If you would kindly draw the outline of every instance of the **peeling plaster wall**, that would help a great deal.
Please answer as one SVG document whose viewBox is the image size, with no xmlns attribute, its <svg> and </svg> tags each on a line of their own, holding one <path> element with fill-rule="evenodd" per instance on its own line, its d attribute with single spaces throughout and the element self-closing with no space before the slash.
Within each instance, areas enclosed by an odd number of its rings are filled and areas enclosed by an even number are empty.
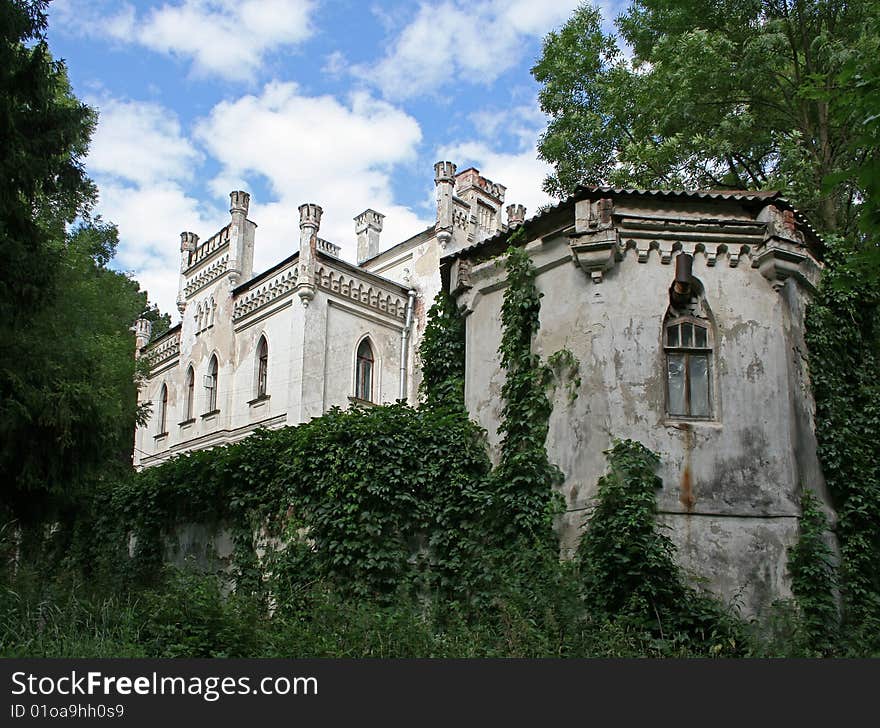
<svg viewBox="0 0 880 728">
<path fill-rule="evenodd" d="M 597 284 L 573 260 L 566 235 L 549 236 L 526 245 L 538 271 L 537 286 L 542 293 L 540 327 L 533 348 L 545 360 L 558 349 L 567 348 L 580 360 L 581 387 L 573 404 L 563 386 L 555 394 L 547 441 L 549 460 L 559 465 L 566 477 L 562 489 L 568 509 L 558 522 L 563 551 L 571 553 L 593 506 L 597 481 L 607 468 L 604 452 L 615 438 L 634 438 L 660 454 L 663 485 L 657 496 L 662 521 L 669 526 L 683 567 L 726 598 L 735 600 L 746 614 L 758 614 L 775 599 L 790 595 L 785 549 L 796 541 L 801 483 L 823 494 L 824 484 L 816 455 L 802 342 L 803 296 L 792 279 L 779 291 L 745 259 L 735 268 L 720 258 L 713 267 L 700 251 L 694 256 L 693 275 L 701 281 L 715 327 L 711 380 L 715 413 L 710 421 L 688 421 L 666 417 L 666 366 L 661 334 L 674 274 L 674 256 L 664 265 L 655 249 L 640 263 L 635 249 L 627 249 Z M 466 402 L 471 415 L 487 430 L 493 457 L 497 459 L 504 376 L 497 352 L 501 337 L 500 314 L 506 276 L 500 257 L 473 266 L 470 276 L 472 287 L 458 294 L 467 314 Z"/>
</svg>

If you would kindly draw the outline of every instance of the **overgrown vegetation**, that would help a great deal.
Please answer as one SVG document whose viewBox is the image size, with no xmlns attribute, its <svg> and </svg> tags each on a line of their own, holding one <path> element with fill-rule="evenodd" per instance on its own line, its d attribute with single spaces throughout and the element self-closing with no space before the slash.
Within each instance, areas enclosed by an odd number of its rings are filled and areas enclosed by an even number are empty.
<svg viewBox="0 0 880 728">
<path fill-rule="evenodd" d="M 543 365 L 531 349 L 541 307 L 532 265 L 526 253 L 512 246 L 507 259 L 508 281 L 500 351 L 507 375 L 501 464 L 491 473 L 483 434 L 462 408 L 461 321 L 448 298 L 436 303 L 444 312 L 431 321 L 424 349 L 448 347 L 452 353 L 427 378 L 425 397 L 433 405 L 415 409 L 402 404 L 329 413 L 306 424 L 273 432 L 261 431 L 239 444 L 186 454 L 94 492 L 76 527 L 33 536 L 26 548 L 60 577 L 54 583 L 31 578 L 28 565 L 20 566 L 15 590 L 4 588 L 5 621 L 0 636 L 3 654 L 125 654 L 167 656 L 297 655 L 302 656 L 601 656 L 736 654 L 745 649 L 730 620 L 707 597 L 674 607 L 673 596 L 695 597 L 683 584 L 668 541 L 658 532 L 644 486 L 654 487 L 656 457 L 632 442 L 616 446 L 580 559 L 560 561 L 552 528 L 560 471 L 548 462 L 544 444 L 551 407 L 547 389 L 559 375 L 576 378 L 577 362 L 566 352 Z M 189 523 L 211 524 L 232 534 L 233 558 L 215 574 L 180 572 L 163 566 L 168 536 Z M 603 541 L 610 532 L 629 549 L 625 573 L 608 563 Z M 620 605 L 602 601 L 602 588 L 620 594 Z M 621 517 L 631 517 L 637 531 L 621 530 Z M 79 578 L 104 587 L 90 595 Z M 644 458 L 640 469 L 620 450 Z M 522 426 L 521 410 L 530 411 L 529 427 Z M 713 605 L 694 613 L 694 604 Z"/>
<path fill-rule="evenodd" d="M 816 404 L 816 423 L 819 452 L 824 474 L 838 513 L 837 533 L 841 544 L 841 582 L 845 638 L 856 648 L 880 654 L 880 461 L 877 456 L 877 444 L 880 440 L 880 384 L 877 379 L 880 349 L 880 279 L 853 270 L 847 245 L 831 239 L 826 258 L 827 266 L 820 289 L 807 313 L 807 342 L 810 354 L 810 373 Z"/>
<path fill-rule="evenodd" d="M 547 369 L 532 350 L 532 341 L 539 328 L 540 294 L 535 284 L 535 269 L 527 252 L 515 245 L 515 241 L 508 250 L 506 259 L 507 283 L 501 310 L 502 336 L 499 352 L 505 379 L 501 392 L 504 405 L 498 430 L 502 437 L 500 447 L 500 462 L 493 476 L 498 525 L 507 540 L 529 544 L 536 548 L 552 547 L 555 542 L 552 528 L 554 516 L 561 510 L 560 497 L 555 489 L 564 478 L 559 468 L 549 462 L 545 446 L 552 404 L 547 392 Z"/>
<path fill-rule="evenodd" d="M 799 541 L 789 553 L 789 569 L 792 579 L 792 590 L 801 613 L 801 625 L 806 643 L 817 655 L 824 656 L 833 653 L 838 635 L 839 617 L 835 596 L 837 591 L 836 566 L 831 549 L 826 542 L 829 525 L 816 496 L 808 491 L 803 494 L 801 501 L 802 515 L 799 526 Z"/>
</svg>

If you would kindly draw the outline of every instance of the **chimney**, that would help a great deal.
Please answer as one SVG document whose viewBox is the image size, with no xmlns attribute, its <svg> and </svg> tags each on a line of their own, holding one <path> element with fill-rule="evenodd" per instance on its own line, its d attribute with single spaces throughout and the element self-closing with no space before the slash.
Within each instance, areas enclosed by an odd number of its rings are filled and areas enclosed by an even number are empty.
<svg viewBox="0 0 880 728">
<path fill-rule="evenodd" d="M 186 305 L 186 300 L 184 291 L 186 284 L 186 279 L 185 272 L 191 263 L 193 254 L 198 246 L 198 235 L 192 232 L 182 232 L 180 235 L 180 242 L 181 262 L 179 282 L 179 288 L 177 300 L 177 308 L 182 316 Z"/>
<path fill-rule="evenodd" d="M 367 260 L 378 255 L 380 234 L 383 228 L 384 215 L 372 209 L 368 209 L 354 218 L 357 238 L 357 264 L 360 265 Z"/>
<path fill-rule="evenodd" d="M 680 253 L 676 256 L 675 265 L 675 276 L 671 294 L 673 304 L 679 306 L 685 305 L 690 302 L 692 291 L 692 276 L 693 258 L 690 254 L 684 253 Z"/>
<path fill-rule="evenodd" d="M 304 306 L 308 306 L 309 302 L 314 298 L 314 264 L 316 255 L 317 235 L 323 210 L 319 205 L 312 203 L 307 203 L 299 206 L 300 224 L 300 241 L 298 267 L 295 289 L 300 297 Z"/>
<path fill-rule="evenodd" d="M 452 237 L 453 222 L 452 218 L 453 210 L 453 194 L 455 183 L 456 165 L 448 161 L 440 161 L 434 165 L 437 202 L 437 221 L 435 225 L 438 240 L 444 249 Z"/>
<path fill-rule="evenodd" d="M 247 215 L 249 207 L 250 195 L 244 191 L 238 190 L 230 193 L 230 207 L 231 221 L 229 231 L 229 247 L 228 276 L 233 286 L 242 279 L 247 280 L 252 276 L 253 268 L 253 232 L 247 224 Z"/>
<path fill-rule="evenodd" d="M 526 214 L 526 208 L 520 204 L 510 204 L 506 208 L 508 219 L 508 227 L 513 227 L 521 224 L 524 222 Z"/>
</svg>

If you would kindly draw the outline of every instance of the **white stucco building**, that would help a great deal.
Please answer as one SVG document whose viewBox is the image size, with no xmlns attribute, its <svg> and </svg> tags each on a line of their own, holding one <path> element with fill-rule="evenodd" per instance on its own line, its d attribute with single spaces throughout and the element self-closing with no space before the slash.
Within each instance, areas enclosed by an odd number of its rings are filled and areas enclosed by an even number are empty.
<svg viewBox="0 0 880 728">
<path fill-rule="evenodd" d="M 379 252 L 384 215 L 369 208 L 355 218 L 358 264 L 341 260 L 338 246 L 319 237 L 322 209 L 314 203 L 299 206 L 300 237 L 297 251 L 268 270 L 256 273 L 252 269 L 258 226 L 247 218 L 250 196 L 241 190 L 230 193 L 230 223 L 202 242 L 196 232 L 181 232 L 181 261 L 178 303 L 182 321 L 151 342 L 148 321 L 136 323 L 138 353 L 148 359 L 150 374 L 138 401 L 152 403 L 152 419 L 135 433 L 134 466 L 152 466 L 177 453 L 237 441 L 259 427 L 276 427 L 308 421 L 334 406 L 347 407 L 351 402 L 388 403 L 401 398 L 415 404 L 420 379 L 416 354 L 427 311 L 440 287 L 440 257 L 508 228 L 501 220 L 505 188 L 484 178 L 473 168 L 457 173 L 454 163 L 436 164 L 437 222 L 413 237 Z M 523 219 L 524 208 L 513 204 L 508 211 L 514 224 Z"/>
<path fill-rule="evenodd" d="M 511 229 L 523 226 L 522 244 L 535 262 L 542 297 L 541 326 L 533 346 L 545 358 L 564 347 L 579 360 L 581 384 L 573 403 L 562 390 L 556 395 L 547 443 L 550 460 L 562 468 L 567 509 L 558 526 L 564 550 L 572 548 L 588 515 L 612 438 L 635 438 L 661 455 L 664 486 L 657 501 L 685 566 L 721 594 L 739 599 L 746 613 L 757 613 L 773 599 L 789 593 L 785 548 L 796 540 L 801 490 L 808 487 L 829 503 L 816 451 L 812 401 L 803 332 L 805 306 L 818 280 L 820 240 L 808 223 L 785 199 L 773 192 L 649 191 L 588 187 L 526 221 L 522 205 L 504 205 L 505 189 L 470 168 L 459 173 L 451 162 L 436 163 L 437 222 L 410 239 L 381 249 L 382 214 L 368 209 L 355 219 L 358 264 L 340 260 L 337 246 L 320 238 L 321 207 L 301 205 L 299 251 L 257 275 L 252 269 L 256 225 L 247 219 L 248 194 L 232 192 L 229 224 L 202 243 L 193 232 L 182 232 L 179 306 L 183 321 L 150 344 L 147 322 L 138 323 L 138 352 L 149 360 L 151 374 L 139 397 L 153 403 L 153 419 L 136 433 L 134 463 L 141 468 L 183 451 L 236 441 L 257 428 L 296 424 L 353 401 L 416 403 L 420 374 L 416 353 L 428 309 L 441 284 L 454 294 L 466 317 L 466 403 L 471 416 L 486 429 L 493 456 L 497 453 L 504 373 L 499 363 L 500 313 L 506 282 L 503 259 Z"/>
</svg>

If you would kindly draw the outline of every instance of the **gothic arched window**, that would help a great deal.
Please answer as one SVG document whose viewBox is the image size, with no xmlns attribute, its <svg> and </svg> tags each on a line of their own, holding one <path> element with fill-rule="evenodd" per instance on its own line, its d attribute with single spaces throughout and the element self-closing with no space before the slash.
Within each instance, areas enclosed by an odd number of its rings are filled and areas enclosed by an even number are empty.
<svg viewBox="0 0 880 728">
<path fill-rule="evenodd" d="M 208 367 L 208 372 L 205 378 L 204 384 L 206 391 L 206 404 L 207 402 L 206 412 L 213 412 L 217 410 L 217 397 L 218 375 L 218 363 L 216 355 L 212 355 Z"/>
<path fill-rule="evenodd" d="M 166 433 L 167 415 L 168 390 L 167 386 L 164 382 L 160 391 L 159 404 L 157 415 L 157 419 L 158 429 L 157 434 L 162 434 Z"/>
<path fill-rule="evenodd" d="M 672 417 L 709 418 L 712 416 L 711 394 L 711 359 L 712 353 L 711 330 L 707 322 L 688 316 L 666 321 L 664 333 L 664 345 L 667 367 L 667 414 Z"/>
<path fill-rule="evenodd" d="M 373 378 L 374 360 L 373 351 L 368 338 L 364 338 L 357 349 L 356 366 L 355 395 L 358 399 L 371 402 L 373 401 Z"/>
<path fill-rule="evenodd" d="M 187 421 L 193 419 L 194 393 L 194 371 L 192 366 L 190 366 L 187 371 L 185 383 L 185 420 Z"/>
<path fill-rule="evenodd" d="M 256 394 L 257 398 L 266 397 L 267 393 L 268 357 L 268 345 L 265 336 L 261 336 L 257 349 L 257 365 Z"/>
</svg>

